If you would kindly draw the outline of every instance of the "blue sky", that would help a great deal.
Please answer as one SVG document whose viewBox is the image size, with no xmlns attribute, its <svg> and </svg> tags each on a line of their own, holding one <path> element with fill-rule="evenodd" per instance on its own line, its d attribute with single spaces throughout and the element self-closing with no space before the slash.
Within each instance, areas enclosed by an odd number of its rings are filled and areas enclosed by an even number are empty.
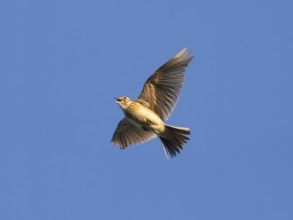
<svg viewBox="0 0 293 220">
<path fill-rule="evenodd" d="M 77 1 L 73 0 L 43 1 L 15 1 L 0 2 L 0 134 L 0 219 L 27 219 L 31 220 L 88 219 L 191 219 L 211 220 L 218 219 L 267 219 L 293 220 L 293 159 L 293 106 L 292 102 L 293 86 L 293 56 L 292 1 L 262 1 L 258 0 L 236 1 L 193 1 Z M 194 57 L 186 72 L 186 80 L 177 106 L 167 123 L 191 128 L 191 139 L 181 154 L 175 159 L 166 159 L 158 139 L 154 139 L 142 145 L 132 146 L 123 151 L 111 144 L 110 140 L 118 121 L 124 116 L 112 97 L 125 95 L 135 99 L 140 92 L 144 81 L 162 64 L 184 47 L 191 49 Z"/>
</svg>

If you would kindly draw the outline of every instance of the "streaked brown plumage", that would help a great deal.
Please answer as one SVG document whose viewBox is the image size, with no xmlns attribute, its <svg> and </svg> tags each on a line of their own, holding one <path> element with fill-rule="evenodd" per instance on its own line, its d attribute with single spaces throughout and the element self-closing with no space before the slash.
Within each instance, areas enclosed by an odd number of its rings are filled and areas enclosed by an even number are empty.
<svg viewBox="0 0 293 220">
<path fill-rule="evenodd" d="M 160 138 L 164 150 L 167 157 L 169 156 L 174 157 L 183 149 L 183 145 L 190 139 L 186 136 L 190 134 L 189 128 L 177 127 L 164 124 L 163 120 L 167 120 L 175 107 L 181 90 L 184 79 L 184 71 L 188 64 L 192 59 L 189 52 L 185 48 L 178 53 L 163 65 L 150 76 L 145 83 L 141 93 L 136 101 L 133 101 L 129 98 L 124 96 L 116 99 L 118 104 L 126 116 L 120 121 L 113 135 L 111 142 L 123 149 L 132 144 L 139 144 L 149 140 L 157 136 Z"/>
</svg>

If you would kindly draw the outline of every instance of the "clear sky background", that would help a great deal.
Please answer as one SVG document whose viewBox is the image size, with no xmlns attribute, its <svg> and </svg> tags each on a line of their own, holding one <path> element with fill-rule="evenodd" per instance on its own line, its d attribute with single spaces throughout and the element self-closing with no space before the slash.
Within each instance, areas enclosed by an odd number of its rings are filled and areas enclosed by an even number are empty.
<svg viewBox="0 0 293 220">
<path fill-rule="evenodd" d="M 126 220 L 174 219 L 226 220 L 293 219 L 293 98 L 293 1 L 262 1 L 260 0 L 232 1 L 201 0 L 179 1 L 116 1 L 75 0 L 27 1 L 0 1 L 0 197 L 0 219 L 7 220 L 119 219 Z M 167 123 L 191 128 L 191 139 L 179 156 L 174 159 L 166 159 L 158 138 L 141 145 L 132 146 L 123 151 L 111 144 L 110 140 L 118 121 L 124 116 L 112 97 L 125 95 L 134 99 L 138 96 L 145 81 L 157 68 L 185 46 L 191 49 L 194 59 L 187 69 L 185 82 L 178 105 Z"/>
</svg>

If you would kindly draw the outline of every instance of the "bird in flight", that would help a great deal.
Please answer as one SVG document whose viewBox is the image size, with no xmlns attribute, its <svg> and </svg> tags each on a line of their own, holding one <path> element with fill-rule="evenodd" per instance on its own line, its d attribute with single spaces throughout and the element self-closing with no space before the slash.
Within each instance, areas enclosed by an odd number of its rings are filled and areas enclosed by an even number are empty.
<svg viewBox="0 0 293 220">
<path fill-rule="evenodd" d="M 190 134 L 189 128 L 172 126 L 164 123 L 163 121 L 168 119 L 176 105 L 182 86 L 184 79 L 184 75 L 185 69 L 193 57 L 189 55 L 191 52 L 184 48 L 158 69 L 147 79 L 137 100 L 133 101 L 129 98 L 125 96 L 119 97 L 115 97 L 119 106 L 122 110 L 125 116 L 118 124 L 111 141 L 116 146 L 120 146 L 121 149 L 125 149 L 129 145 L 136 144 L 140 144 L 149 140 L 157 136 L 160 140 L 167 157 L 171 156 L 173 158 L 183 149 L 183 145 L 190 139 L 186 136 Z"/>
</svg>

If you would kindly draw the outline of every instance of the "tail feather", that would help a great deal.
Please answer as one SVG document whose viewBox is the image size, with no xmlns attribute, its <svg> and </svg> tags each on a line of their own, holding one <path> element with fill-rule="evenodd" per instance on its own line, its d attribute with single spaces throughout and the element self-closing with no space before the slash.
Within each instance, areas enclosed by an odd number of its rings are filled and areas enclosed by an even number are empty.
<svg viewBox="0 0 293 220">
<path fill-rule="evenodd" d="M 180 154 L 180 150 L 184 149 L 183 148 L 183 145 L 190 139 L 186 136 L 190 134 L 190 130 L 188 128 L 178 127 L 167 125 L 165 125 L 166 131 L 166 135 L 163 136 L 165 137 L 160 137 L 161 142 L 163 146 L 165 153 L 167 157 L 171 156 L 172 158 L 176 156 L 178 154 Z"/>
</svg>

